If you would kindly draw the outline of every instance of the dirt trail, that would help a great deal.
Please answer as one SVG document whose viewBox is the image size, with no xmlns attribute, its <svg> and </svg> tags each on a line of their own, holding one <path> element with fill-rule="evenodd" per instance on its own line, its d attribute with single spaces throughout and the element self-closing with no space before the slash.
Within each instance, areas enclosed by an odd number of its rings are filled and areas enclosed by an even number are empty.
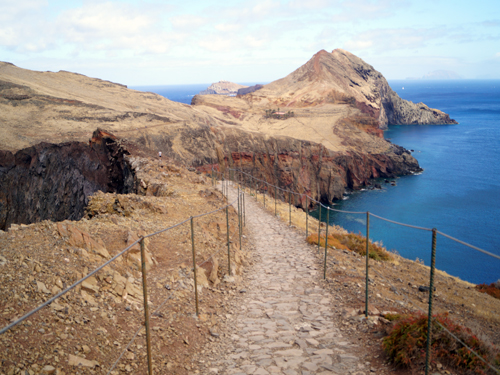
<svg viewBox="0 0 500 375">
<path fill-rule="evenodd" d="M 314 374 L 353 374 L 384 373 L 363 359 L 367 354 L 352 338 L 346 337 L 341 333 L 335 298 L 324 286 L 315 247 L 309 245 L 305 242 L 302 234 L 273 216 L 247 195 L 246 204 L 246 230 L 254 247 L 252 251 L 253 263 L 244 277 L 243 285 L 237 286 L 241 296 L 233 306 L 233 314 L 229 314 L 225 326 L 220 333 L 220 347 L 215 349 L 213 344 L 207 345 L 208 357 L 203 362 L 201 373 L 230 374 L 253 374 L 257 375 L 274 374 L 299 375 Z M 233 188 L 229 192 L 229 201 L 237 197 Z"/>
</svg>

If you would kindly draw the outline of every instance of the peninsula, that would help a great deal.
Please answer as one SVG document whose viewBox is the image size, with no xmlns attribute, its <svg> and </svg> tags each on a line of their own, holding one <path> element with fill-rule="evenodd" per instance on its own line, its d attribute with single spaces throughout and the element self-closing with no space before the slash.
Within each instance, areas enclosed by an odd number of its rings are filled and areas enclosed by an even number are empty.
<svg viewBox="0 0 500 375">
<path fill-rule="evenodd" d="M 8 63 L 0 63 L 0 147 L 1 183 L 3 187 L 9 186 L 9 194 L 0 197 L 4 227 L 13 221 L 6 216 L 15 201 L 38 206 L 36 200 L 38 183 L 25 183 L 26 188 L 11 183 L 17 178 L 33 178 L 31 170 L 36 164 L 41 172 L 49 151 L 68 155 L 82 155 L 86 152 L 71 152 L 72 148 L 34 146 L 42 142 L 57 144 L 68 142 L 81 142 L 95 148 L 92 134 L 98 127 L 119 140 L 116 151 L 100 146 L 98 158 L 106 164 L 108 156 L 124 162 L 118 151 L 124 148 L 133 154 L 155 155 L 160 151 L 171 160 L 202 172 L 230 167 L 240 168 L 256 177 L 276 182 L 282 188 L 309 195 L 327 203 L 342 198 L 345 189 L 358 189 L 371 185 L 371 179 L 379 177 L 390 178 L 422 171 L 416 159 L 406 150 L 385 140 L 382 133 L 388 124 L 432 124 L 457 123 L 446 114 L 421 103 L 416 104 L 403 100 L 392 91 L 383 76 L 367 63 L 347 51 L 337 49 L 332 52 L 320 51 L 302 66 L 284 78 L 234 97 L 223 95 L 196 95 L 190 105 L 173 102 L 159 95 L 132 90 L 123 85 L 64 71 L 56 72 L 38 72 L 22 69 Z M 100 186 L 133 186 L 129 183 L 116 183 L 117 176 L 113 175 L 98 182 L 89 180 L 81 186 L 93 186 L 77 196 L 84 201 Z M 51 165 L 50 171 L 63 171 L 75 168 L 80 163 L 67 156 L 51 158 L 56 165 Z M 75 197 L 55 190 L 57 185 L 51 184 L 55 201 L 71 204 Z M 134 173 L 129 166 L 120 164 L 118 171 L 129 171 L 123 178 L 128 179 Z M 30 163 L 26 163 L 21 155 L 29 155 Z M 305 202 L 295 201 L 295 206 L 304 207 Z M 80 166 L 81 173 L 85 176 L 86 166 Z M 28 214 L 34 222 L 38 215 Z M 114 172 L 114 166 L 105 168 Z M 84 206 L 80 205 L 80 218 Z"/>
</svg>

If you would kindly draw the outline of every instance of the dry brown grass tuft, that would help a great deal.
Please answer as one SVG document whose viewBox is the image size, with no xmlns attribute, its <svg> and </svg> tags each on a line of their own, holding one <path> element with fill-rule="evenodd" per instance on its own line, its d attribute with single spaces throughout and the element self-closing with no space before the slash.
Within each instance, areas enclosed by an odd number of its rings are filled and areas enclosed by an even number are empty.
<svg viewBox="0 0 500 375">
<path fill-rule="evenodd" d="M 366 238 L 360 234 L 349 233 L 345 234 L 336 233 L 336 234 L 328 234 L 328 247 L 345 250 L 350 250 L 362 255 L 366 255 Z M 369 241 L 369 257 L 375 260 L 392 261 L 394 258 L 385 248 L 376 243 Z M 318 244 L 318 234 L 312 234 L 307 238 L 307 242 L 311 244 Z M 325 247 L 325 237 L 324 235 L 319 238 L 320 246 Z"/>
</svg>

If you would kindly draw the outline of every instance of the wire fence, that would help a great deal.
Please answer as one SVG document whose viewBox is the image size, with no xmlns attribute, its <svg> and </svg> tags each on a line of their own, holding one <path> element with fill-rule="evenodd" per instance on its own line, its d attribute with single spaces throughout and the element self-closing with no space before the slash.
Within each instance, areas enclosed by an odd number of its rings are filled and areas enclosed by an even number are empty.
<svg viewBox="0 0 500 375">
<path fill-rule="evenodd" d="M 274 202 L 274 210 L 277 217 L 277 199 L 289 204 L 289 225 L 292 225 L 291 205 L 293 200 L 294 207 L 299 201 L 305 207 L 306 223 L 306 239 L 310 234 L 309 221 L 309 206 L 317 206 L 319 211 L 317 232 L 318 242 L 318 252 L 320 248 L 322 210 L 326 210 L 326 223 L 324 247 L 323 272 L 323 278 L 326 279 L 327 272 L 329 213 L 331 211 L 356 215 L 366 215 L 365 288 L 365 317 L 368 318 L 369 306 L 369 271 L 370 267 L 369 260 L 369 246 L 370 216 L 395 225 L 432 233 L 431 260 L 428 291 L 429 295 L 427 317 L 427 333 L 425 364 L 425 374 L 428 375 L 431 358 L 432 324 L 436 324 L 481 361 L 494 372 L 500 374 L 500 369 L 496 367 L 485 359 L 440 323 L 433 314 L 435 266 L 437 234 L 442 236 L 500 261 L 500 256 L 455 238 L 434 228 L 429 228 L 403 223 L 385 218 L 367 211 L 363 212 L 348 211 L 335 209 L 319 201 L 304 193 L 298 193 L 291 190 L 282 188 L 263 179 L 258 178 L 238 168 L 226 168 L 223 173 L 212 168 L 212 183 L 216 179 L 221 179 L 223 193 L 227 196 L 228 182 L 230 180 L 246 185 L 257 199 L 261 193 L 264 207 L 266 207 L 266 196 L 267 198 L 267 206 L 272 203 L 270 197 Z M 418 311 L 425 312 L 420 307 Z M 278 178 L 273 178 L 276 182 Z"/>
<path fill-rule="evenodd" d="M 215 210 L 197 215 L 158 231 L 143 236 L 118 253 L 106 262 L 75 282 L 70 286 L 0 330 L 0 335 L 4 334 L 81 284 L 86 280 L 117 260 L 135 246 L 140 245 L 144 311 L 144 324 L 140 326 L 106 374 L 111 373 L 144 327 L 146 336 L 146 342 L 148 373 L 153 374 L 151 339 L 150 331 L 146 258 L 145 251 L 145 239 L 173 230 L 189 222 L 190 226 L 194 296 L 196 306 L 195 315 L 199 316 L 199 302 L 197 282 L 197 269 L 217 255 L 227 251 L 227 265 L 228 275 L 231 275 L 231 244 L 235 239 L 235 235 L 241 249 L 241 241 L 244 227 L 246 222 L 245 201 L 245 192 L 248 188 L 258 201 L 261 194 L 264 207 L 271 209 L 274 200 L 274 214 L 278 216 L 277 203 L 278 199 L 288 204 L 288 223 L 292 226 L 292 206 L 301 205 L 305 208 L 306 238 L 314 232 L 318 238 L 318 252 L 324 246 L 323 271 L 323 279 L 327 277 L 329 215 L 330 211 L 366 216 L 365 289 L 365 315 L 368 319 L 369 303 L 369 269 L 373 269 L 369 263 L 369 244 L 370 216 L 393 224 L 432 233 L 431 262 L 429 284 L 428 315 L 428 331 L 426 349 L 426 362 L 425 373 L 428 374 L 431 355 L 431 323 L 436 323 L 458 342 L 465 347 L 482 361 L 492 370 L 500 374 L 499 370 L 438 322 L 433 316 L 433 297 L 436 247 L 436 238 L 438 234 L 451 240 L 455 241 L 496 259 L 500 259 L 500 256 L 496 255 L 436 230 L 398 222 L 367 212 L 357 212 L 334 209 L 304 193 L 297 193 L 255 177 L 241 169 L 227 168 L 222 172 L 212 168 L 211 178 L 213 187 L 218 180 L 223 194 L 228 197 L 230 181 L 237 184 L 237 196 L 235 200 Z M 227 249 L 220 249 L 202 261 L 197 260 L 195 224 L 195 220 L 218 213 L 224 213 L 226 220 L 226 237 Z M 317 206 L 320 211 L 317 230 L 309 226 L 309 210 L 310 206 Z M 235 206 L 237 215 L 237 231 L 231 238 L 230 233 L 229 210 L 230 206 Z M 324 245 L 320 245 L 321 234 L 321 210 L 326 210 L 327 223 L 324 235 Z M 152 313 L 157 313 L 174 295 L 175 290 L 172 290 Z M 240 183 L 244 188 L 240 190 Z"/>
<path fill-rule="evenodd" d="M 0 336 L 15 328 L 15 327 L 79 286 L 86 280 L 92 277 L 105 268 L 113 263 L 137 245 L 140 245 L 142 283 L 143 291 L 144 317 L 144 323 L 138 328 L 133 336 L 124 349 L 113 364 L 108 370 L 107 374 L 111 373 L 144 327 L 145 328 L 148 374 L 153 374 L 153 368 L 149 306 L 147 277 L 147 260 L 145 248 L 145 239 L 159 235 L 179 227 L 189 222 L 190 224 L 190 230 L 192 258 L 192 266 L 194 287 L 195 311 L 196 316 L 199 317 L 199 305 L 197 269 L 209 261 L 222 252 L 227 252 L 227 275 L 231 275 L 231 264 L 233 260 L 231 258 L 231 244 L 234 240 L 239 241 L 239 249 L 241 249 L 241 239 L 243 234 L 244 218 L 244 192 L 238 191 L 237 197 L 232 201 L 217 209 L 190 217 L 187 219 L 168 227 L 141 237 L 119 252 L 110 259 L 92 271 L 46 301 L 9 324 L 0 330 Z M 197 253 L 195 243 L 196 232 L 194 222 L 198 219 L 223 212 L 226 220 L 226 237 L 227 249 L 220 249 L 202 261 L 196 261 Z M 229 208 L 236 205 L 237 225 L 237 231 L 230 236 L 231 228 L 229 217 Z M 153 314 L 157 313 L 174 295 L 175 290 L 172 290 L 160 305 L 154 310 Z M 170 266 L 175 266 L 175 264 L 170 264 Z"/>
</svg>

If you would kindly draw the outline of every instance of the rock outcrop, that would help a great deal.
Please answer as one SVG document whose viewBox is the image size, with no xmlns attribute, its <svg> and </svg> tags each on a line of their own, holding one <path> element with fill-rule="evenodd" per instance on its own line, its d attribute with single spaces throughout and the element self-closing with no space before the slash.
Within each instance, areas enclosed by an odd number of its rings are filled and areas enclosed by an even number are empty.
<svg viewBox="0 0 500 375">
<path fill-rule="evenodd" d="M 255 84 L 257 85 L 249 86 L 251 87 L 242 88 L 237 91 L 237 95 L 239 96 L 248 94 L 256 91 L 264 87 L 264 86 L 260 84 Z"/>
<path fill-rule="evenodd" d="M 305 64 L 284 78 L 270 83 L 254 94 L 259 97 L 270 97 L 275 98 L 275 104 L 282 108 L 295 107 L 301 108 L 322 106 L 330 104 L 340 104 L 351 105 L 377 121 L 380 128 L 384 129 L 389 124 L 403 125 L 408 124 L 457 124 L 447 114 L 436 109 L 432 109 L 420 103 L 416 104 L 402 99 L 392 90 L 383 75 L 361 59 L 349 52 L 341 49 L 336 49 L 332 53 L 322 50 L 317 53 Z"/>
<path fill-rule="evenodd" d="M 222 80 L 212 84 L 205 90 L 201 91 L 198 95 L 213 95 L 211 94 L 220 95 L 224 95 L 235 96 L 238 94 L 238 90 L 248 87 L 246 86 L 227 81 Z"/>
<path fill-rule="evenodd" d="M 247 132 L 237 128 L 225 129 L 202 126 L 183 126 L 170 129 L 168 133 L 149 135 L 147 142 L 155 148 L 165 150 L 165 156 L 183 163 L 192 165 L 201 172 L 211 173 L 212 168 L 225 172 L 227 168 L 240 168 L 245 172 L 282 188 L 301 193 L 306 193 L 316 199 L 331 203 L 334 199 L 341 199 L 346 189 L 359 189 L 371 184 L 370 180 L 377 177 L 392 178 L 398 175 L 406 175 L 416 173 L 422 170 L 410 152 L 401 147 L 383 141 L 387 147 L 381 152 L 370 154 L 353 151 L 349 153 L 333 151 L 318 143 L 283 136 L 269 137 L 261 133 Z M 175 150 L 181 145 L 178 140 L 182 140 L 182 156 Z M 304 207 L 305 202 L 296 201 L 295 205 Z M 263 184 L 259 189 L 267 189 Z M 245 182 L 250 183 L 248 177 Z"/>
<path fill-rule="evenodd" d="M 13 223 L 27 224 L 48 219 L 58 221 L 67 219 L 77 220 L 82 217 L 90 195 L 99 190 L 106 192 L 129 193 L 134 191 L 134 172 L 126 159 L 127 152 L 113 136 L 103 131 L 96 131 L 88 144 L 73 142 L 58 144 L 43 143 L 12 153 L 8 151 L 0 151 L 0 229 L 6 229 Z"/>
</svg>

